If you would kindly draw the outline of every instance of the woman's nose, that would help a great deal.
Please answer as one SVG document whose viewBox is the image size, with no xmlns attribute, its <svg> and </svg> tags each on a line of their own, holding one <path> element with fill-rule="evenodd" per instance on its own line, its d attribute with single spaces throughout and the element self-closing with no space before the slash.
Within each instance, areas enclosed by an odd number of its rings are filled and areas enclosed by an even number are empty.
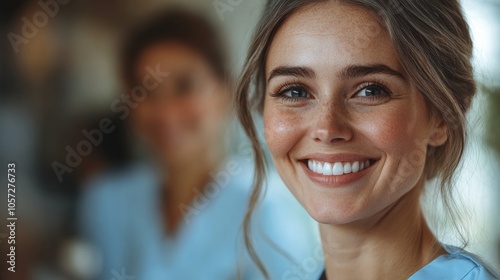
<svg viewBox="0 0 500 280">
<path fill-rule="evenodd" d="M 336 142 L 349 141 L 353 136 L 353 132 L 350 124 L 348 118 L 347 113 L 343 109 L 338 106 L 333 105 L 329 105 L 317 111 L 314 124 L 313 125 L 312 136 L 314 141 L 328 144 Z"/>
</svg>

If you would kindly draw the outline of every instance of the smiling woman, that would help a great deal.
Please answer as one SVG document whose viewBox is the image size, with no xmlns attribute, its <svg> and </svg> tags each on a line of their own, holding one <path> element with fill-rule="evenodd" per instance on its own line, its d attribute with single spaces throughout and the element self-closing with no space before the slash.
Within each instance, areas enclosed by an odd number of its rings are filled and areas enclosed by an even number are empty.
<svg viewBox="0 0 500 280">
<path fill-rule="evenodd" d="M 313 218 L 319 222 L 325 256 L 325 279 L 358 279 L 496 279 L 480 260 L 461 249 L 441 244 L 427 226 L 419 201 L 427 179 L 438 178 L 445 205 L 453 205 L 451 181 L 462 155 L 466 138 L 465 116 L 476 90 L 471 63 L 472 41 L 458 1 L 393 1 L 371 0 L 341 1 L 291 1 L 276 0 L 270 1 L 256 31 L 239 85 L 237 98 L 240 120 L 253 144 L 256 169 L 253 193 L 244 228 L 249 233 L 252 210 L 258 200 L 265 171 L 265 163 L 251 114 L 252 106 L 256 106 L 263 116 L 266 141 L 276 168 L 288 188 Z M 256 262 L 261 263 L 248 238 L 247 245 Z M 249 92 L 252 82 L 256 83 L 255 92 Z M 260 264 L 264 274 L 266 264 Z"/>
</svg>

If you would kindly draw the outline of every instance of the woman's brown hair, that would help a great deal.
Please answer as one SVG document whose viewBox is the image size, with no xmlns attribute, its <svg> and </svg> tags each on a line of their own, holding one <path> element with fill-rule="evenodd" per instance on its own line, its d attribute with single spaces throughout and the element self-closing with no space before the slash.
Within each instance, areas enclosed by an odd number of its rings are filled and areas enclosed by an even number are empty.
<svg viewBox="0 0 500 280">
<path fill-rule="evenodd" d="M 266 167 L 263 150 L 257 136 L 256 126 L 252 117 L 252 110 L 262 112 L 266 88 L 265 73 L 265 64 L 269 47 L 275 34 L 285 20 L 296 11 L 308 5 L 330 1 L 334 1 L 362 7 L 375 14 L 390 35 L 400 62 L 412 83 L 424 97 L 428 106 L 434 114 L 438 114 L 447 125 L 448 139 L 444 145 L 426 151 L 425 179 L 437 178 L 444 204 L 452 218 L 456 217 L 456 204 L 452 196 L 452 185 L 454 174 L 461 160 L 466 140 L 466 115 L 476 91 L 471 60 L 473 46 L 468 25 L 464 18 L 459 1 L 455 0 L 277 0 L 269 0 L 256 29 L 237 88 L 236 99 L 239 120 L 252 144 L 255 163 L 255 172 L 251 196 L 244 222 L 245 242 L 251 257 L 261 270 L 266 279 L 268 274 L 253 247 L 250 238 L 252 212 L 259 200 L 266 172 Z"/>
</svg>

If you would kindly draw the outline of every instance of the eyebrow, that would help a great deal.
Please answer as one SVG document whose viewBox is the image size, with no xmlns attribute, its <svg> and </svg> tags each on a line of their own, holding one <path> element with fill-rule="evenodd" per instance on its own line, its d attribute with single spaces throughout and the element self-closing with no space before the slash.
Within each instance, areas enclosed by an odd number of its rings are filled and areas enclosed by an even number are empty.
<svg viewBox="0 0 500 280">
<path fill-rule="evenodd" d="M 370 64 L 366 65 L 352 65 L 345 68 L 340 72 L 339 77 L 345 79 L 350 78 L 354 78 L 366 76 L 372 74 L 384 74 L 388 75 L 393 76 L 400 79 L 405 80 L 405 76 L 401 73 L 393 69 L 386 65 L 382 64 Z"/>
<path fill-rule="evenodd" d="M 307 78 L 314 78 L 316 75 L 314 71 L 310 68 L 306 67 L 296 67 L 282 66 L 276 68 L 272 70 L 268 79 L 268 82 L 272 79 L 279 76 L 289 76 Z"/>
<path fill-rule="evenodd" d="M 401 73 L 393 69 L 386 65 L 382 64 L 369 64 L 365 65 L 351 65 L 344 68 L 340 72 L 339 77 L 343 79 L 363 77 L 372 74 L 384 74 L 388 75 L 393 76 L 400 79 L 405 80 L 405 76 Z M 274 69 L 271 72 L 268 79 L 268 83 L 272 79 L 279 76 L 289 76 L 307 78 L 316 78 L 316 73 L 312 69 L 307 67 L 282 66 Z"/>
</svg>

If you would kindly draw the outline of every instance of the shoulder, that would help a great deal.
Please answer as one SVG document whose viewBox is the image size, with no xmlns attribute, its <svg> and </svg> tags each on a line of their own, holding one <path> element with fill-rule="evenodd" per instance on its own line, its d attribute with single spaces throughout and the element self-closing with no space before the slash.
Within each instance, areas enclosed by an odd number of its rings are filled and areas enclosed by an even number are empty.
<svg viewBox="0 0 500 280">
<path fill-rule="evenodd" d="M 440 256 L 409 278 L 410 280 L 431 279 L 447 279 L 452 280 L 456 279 L 465 280 L 489 280 L 500 279 L 494 270 L 481 260 L 481 258 L 475 255 L 451 246 L 444 246 L 449 254 Z"/>
</svg>

